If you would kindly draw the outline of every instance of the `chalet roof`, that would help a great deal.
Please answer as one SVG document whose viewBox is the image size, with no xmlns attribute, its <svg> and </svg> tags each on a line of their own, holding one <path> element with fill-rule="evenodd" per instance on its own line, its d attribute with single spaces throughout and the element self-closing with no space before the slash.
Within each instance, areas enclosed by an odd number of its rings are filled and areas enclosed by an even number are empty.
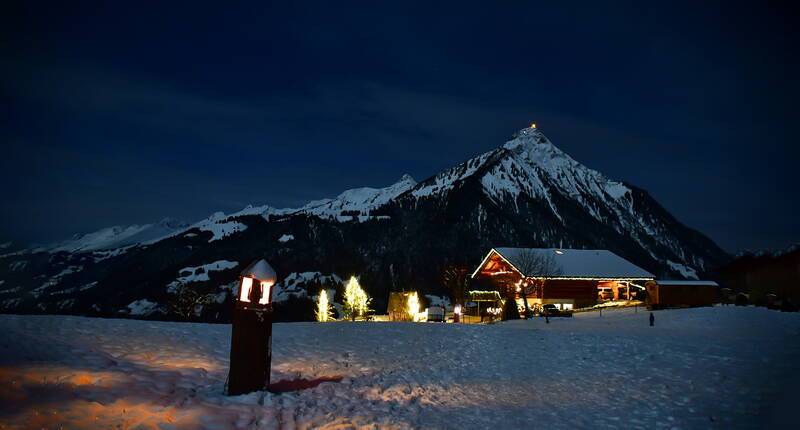
<svg viewBox="0 0 800 430">
<path fill-rule="evenodd" d="M 671 285 L 678 286 L 682 285 L 693 286 L 719 286 L 716 282 L 712 281 L 694 280 L 656 280 L 655 282 L 660 285 Z"/>
<path fill-rule="evenodd" d="M 593 250 L 553 248 L 502 248 L 492 249 L 521 273 L 520 267 L 525 253 L 532 252 L 550 258 L 556 265 L 554 273 L 524 273 L 525 276 L 532 277 L 564 278 L 568 279 L 581 278 L 606 279 L 654 279 L 654 275 L 608 250 Z"/>
<path fill-rule="evenodd" d="M 277 282 L 277 276 L 275 271 L 265 259 L 261 259 L 252 263 L 242 271 L 241 275 L 247 277 L 252 277 L 261 281 L 266 281 Z"/>
</svg>

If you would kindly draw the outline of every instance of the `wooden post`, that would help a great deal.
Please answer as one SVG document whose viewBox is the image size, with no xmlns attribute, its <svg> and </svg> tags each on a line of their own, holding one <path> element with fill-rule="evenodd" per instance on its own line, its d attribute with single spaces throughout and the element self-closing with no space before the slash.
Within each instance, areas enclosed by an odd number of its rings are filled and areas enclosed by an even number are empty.
<svg viewBox="0 0 800 430">
<path fill-rule="evenodd" d="M 272 308 L 270 304 L 267 309 L 259 310 L 239 308 L 234 309 L 231 342 L 230 365 L 227 388 L 227 395 L 238 395 L 266 389 L 269 384 L 271 361 L 272 320 Z"/>
</svg>

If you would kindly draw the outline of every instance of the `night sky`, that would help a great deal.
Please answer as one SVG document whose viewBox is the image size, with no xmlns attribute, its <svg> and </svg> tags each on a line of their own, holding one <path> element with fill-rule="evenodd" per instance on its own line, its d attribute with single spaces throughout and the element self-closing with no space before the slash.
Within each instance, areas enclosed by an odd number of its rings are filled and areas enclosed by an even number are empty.
<svg viewBox="0 0 800 430">
<path fill-rule="evenodd" d="M 436 6 L 428 2 L 355 3 L 301 1 L 237 8 L 230 2 L 165 6 L 157 3 L 16 2 L 2 11 L 2 113 L 0 172 L 3 187 L 0 238 L 45 243 L 108 226 L 154 222 L 166 216 L 194 222 L 216 211 L 233 212 L 249 204 L 297 207 L 312 199 L 333 197 L 350 187 L 390 185 L 407 172 L 418 181 L 505 142 L 512 133 L 534 122 L 559 147 L 583 164 L 647 190 L 682 222 L 707 234 L 726 250 L 781 248 L 800 241 L 797 198 L 798 134 L 795 115 L 800 98 L 795 11 L 779 3 L 644 2 L 574 3 L 455 2 Z"/>
</svg>

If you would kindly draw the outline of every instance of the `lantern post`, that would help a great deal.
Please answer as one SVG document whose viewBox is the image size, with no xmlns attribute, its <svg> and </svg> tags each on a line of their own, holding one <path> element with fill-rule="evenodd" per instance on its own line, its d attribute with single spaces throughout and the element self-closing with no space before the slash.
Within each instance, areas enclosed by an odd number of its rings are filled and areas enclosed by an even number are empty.
<svg viewBox="0 0 800 430">
<path fill-rule="evenodd" d="M 242 272 L 239 291 L 234 301 L 235 305 L 233 315 L 229 374 L 226 389 L 228 395 L 238 395 L 266 389 L 269 384 L 271 359 L 272 322 L 273 312 L 271 299 L 273 287 L 277 280 L 275 271 L 264 259 L 252 263 Z"/>
</svg>

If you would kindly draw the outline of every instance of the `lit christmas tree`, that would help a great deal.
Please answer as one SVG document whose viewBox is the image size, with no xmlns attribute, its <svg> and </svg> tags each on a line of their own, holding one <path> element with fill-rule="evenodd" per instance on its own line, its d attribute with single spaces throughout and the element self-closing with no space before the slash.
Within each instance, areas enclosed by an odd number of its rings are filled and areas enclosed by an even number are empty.
<svg viewBox="0 0 800 430">
<path fill-rule="evenodd" d="M 323 289 L 320 293 L 318 301 L 316 313 L 317 321 L 322 322 L 328 322 L 331 318 L 331 306 L 328 299 L 327 291 Z"/>
<path fill-rule="evenodd" d="M 361 288 L 359 283 L 355 276 L 352 276 L 349 281 L 345 289 L 344 296 L 344 310 L 346 315 L 351 318 L 352 321 L 355 321 L 357 317 L 362 317 L 371 310 L 368 307 L 371 300 L 364 290 Z"/>
<path fill-rule="evenodd" d="M 407 308 L 407 312 L 409 313 L 411 321 L 418 321 L 418 316 L 420 308 L 419 298 L 416 292 L 413 292 L 408 295 Z"/>
</svg>

